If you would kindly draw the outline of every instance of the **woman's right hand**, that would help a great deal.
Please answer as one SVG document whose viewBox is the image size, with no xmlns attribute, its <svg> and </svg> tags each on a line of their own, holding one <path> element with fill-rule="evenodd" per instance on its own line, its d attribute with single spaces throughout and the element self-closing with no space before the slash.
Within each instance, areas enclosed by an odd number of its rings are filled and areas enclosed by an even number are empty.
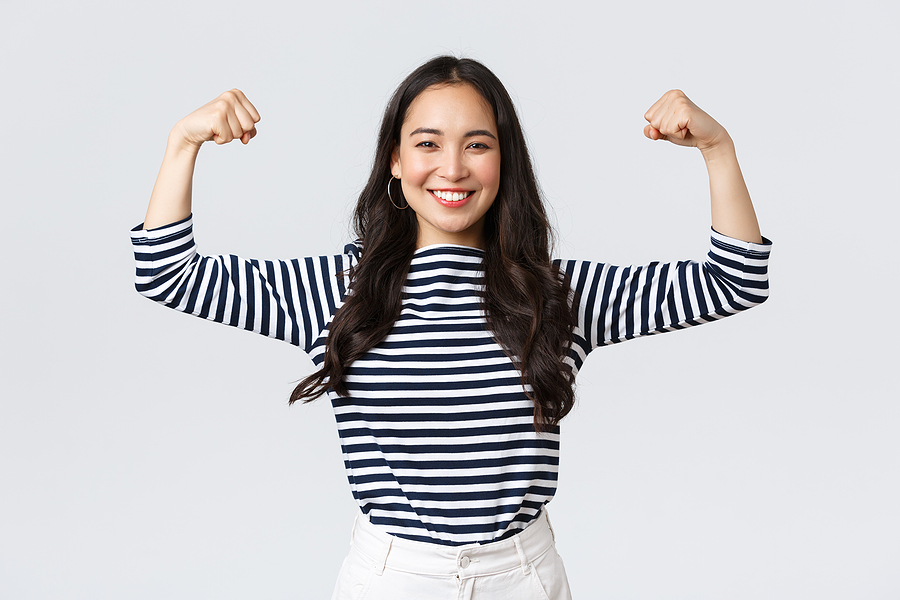
<svg viewBox="0 0 900 600">
<path fill-rule="evenodd" d="M 255 107 L 239 89 L 233 89 L 223 93 L 215 99 L 191 113 L 176 124 L 171 133 L 179 141 L 198 148 L 206 141 L 213 141 L 219 145 L 228 143 L 239 138 L 244 145 L 257 134 L 255 125 L 261 118 Z"/>
</svg>

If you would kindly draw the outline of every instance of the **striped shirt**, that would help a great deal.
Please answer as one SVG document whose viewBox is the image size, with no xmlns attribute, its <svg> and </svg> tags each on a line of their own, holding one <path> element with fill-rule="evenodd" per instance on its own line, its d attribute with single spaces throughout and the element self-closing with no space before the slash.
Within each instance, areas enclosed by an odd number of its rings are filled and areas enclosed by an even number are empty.
<svg viewBox="0 0 900 600">
<path fill-rule="evenodd" d="M 440 244 L 416 250 L 404 289 L 401 315 L 388 336 L 347 369 L 348 398 L 331 394 L 347 475 L 354 498 L 373 524 L 398 537 L 452 546 L 501 540 L 524 528 L 554 496 L 558 474 L 559 427 L 540 434 L 533 430 L 533 405 L 522 386 L 519 372 L 487 329 L 481 305 L 483 250 Z M 136 267 L 136 288 L 142 295 L 181 311 L 290 342 L 308 353 L 317 367 L 323 363 L 328 324 L 349 290 L 348 270 L 357 263 L 361 248 L 350 243 L 340 255 L 282 261 L 247 260 L 234 256 L 200 257 L 195 248 L 191 218 L 152 231 L 132 230 Z M 567 360 L 576 373 L 592 348 L 713 321 L 763 302 L 768 294 L 767 265 L 770 243 L 756 244 L 735 240 L 712 231 L 708 261 L 618 267 L 596 262 L 566 260 L 556 262 L 568 276 L 578 304 L 578 319 Z"/>
</svg>

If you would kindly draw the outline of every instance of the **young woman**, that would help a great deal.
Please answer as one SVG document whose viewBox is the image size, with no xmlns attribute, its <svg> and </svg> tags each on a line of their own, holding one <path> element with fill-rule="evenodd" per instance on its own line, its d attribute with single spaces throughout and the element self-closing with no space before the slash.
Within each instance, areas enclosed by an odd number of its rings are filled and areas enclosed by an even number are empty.
<svg viewBox="0 0 900 600">
<path fill-rule="evenodd" d="M 144 223 L 133 230 L 139 292 L 181 311 L 288 341 L 309 352 L 318 370 L 298 385 L 290 399 L 308 401 L 326 392 L 333 403 L 351 490 L 360 507 L 350 552 L 339 577 L 334 598 L 570 598 L 545 507 L 556 491 L 560 421 L 572 408 L 574 377 L 587 355 L 597 346 L 713 321 L 763 302 L 767 295 L 766 266 L 769 242 L 762 239 L 728 132 L 679 91 L 666 92 L 646 113 L 645 136 L 700 149 L 710 177 L 713 228 L 708 260 L 622 268 L 590 261 L 551 261 L 549 225 L 515 109 L 503 85 L 486 67 L 473 60 L 439 57 L 415 70 L 398 88 L 384 113 L 372 173 L 358 200 L 354 222 L 358 238 L 339 255 L 283 261 L 246 260 L 233 256 L 203 257 L 195 251 L 191 213 L 191 179 L 198 150 L 205 141 L 249 143 L 260 115 L 242 92 L 233 89 L 184 118 L 173 129 Z"/>
</svg>

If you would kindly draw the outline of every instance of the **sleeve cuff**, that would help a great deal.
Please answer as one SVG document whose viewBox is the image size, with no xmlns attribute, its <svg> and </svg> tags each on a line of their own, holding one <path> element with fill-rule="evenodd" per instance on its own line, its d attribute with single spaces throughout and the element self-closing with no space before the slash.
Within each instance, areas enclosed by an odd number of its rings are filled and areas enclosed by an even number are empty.
<svg viewBox="0 0 900 600">
<path fill-rule="evenodd" d="M 768 238 L 762 236 L 762 243 L 749 242 L 730 237 L 720 233 L 710 227 L 712 241 L 716 245 L 720 247 L 726 248 L 736 253 L 750 256 L 754 255 L 759 258 L 767 258 L 771 251 L 772 243 Z"/>
<path fill-rule="evenodd" d="M 143 223 L 136 226 L 130 231 L 131 238 L 134 243 L 139 243 L 143 241 L 158 241 L 170 237 L 176 237 L 183 234 L 186 231 L 192 229 L 192 214 L 187 217 L 179 221 L 148 230 L 143 229 Z"/>
</svg>

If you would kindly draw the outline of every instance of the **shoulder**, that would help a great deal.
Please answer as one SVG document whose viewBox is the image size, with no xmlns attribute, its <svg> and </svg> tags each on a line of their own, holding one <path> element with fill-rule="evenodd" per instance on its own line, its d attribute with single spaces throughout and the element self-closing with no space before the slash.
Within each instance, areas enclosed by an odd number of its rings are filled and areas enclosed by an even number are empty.
<svg viewBox="0 0 900 600">
<path fill-rule="evenodd" d="M 354 263 L 358 262 L 361 258 L 363 246 L 362 240 L 358 239 L 345 245 L 343 252 L 345 256 L 351 257 Z"/>
</svg>

